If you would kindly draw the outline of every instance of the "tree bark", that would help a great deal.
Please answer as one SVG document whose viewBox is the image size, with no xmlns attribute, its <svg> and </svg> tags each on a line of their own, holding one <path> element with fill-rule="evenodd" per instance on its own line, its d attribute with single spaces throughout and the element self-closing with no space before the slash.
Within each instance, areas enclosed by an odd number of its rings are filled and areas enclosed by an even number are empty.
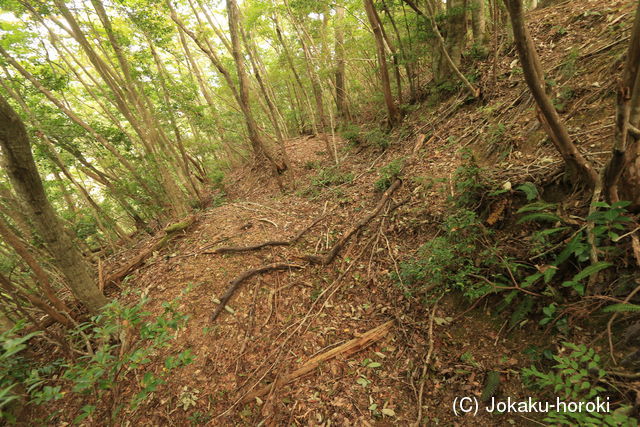
<svg viewBox="0 0 640 427">
<path fill-rule="evenodd" d="M 605 171 L 603 182 L 605 196 L 611 203 L 622 199 L 632 201 L 637 209 L 640 204 L 640 162 L 638 158 L 638 147 L 640 136 L 631 132 L 630 126 L 638 128 L 640 117 L 640 4 L 638 4 L 625 64 L 618 90 L 614 139 L 612 154 Z"/>
<path fill-rule="evenodd" d="M 485 0 L 472 0 L 472 30 L 473 34 L 474 42 L 478 47 L 483 47 L 487 44 L 486 31 L 485 4 Z"/>
<path fill-rule="evenodd" d="M 47 198 L 32 154 L 29 140 L 23 123 L 12 108 L 4 98 L 0 96 L 0 146 L 2 150 L 3 165 L 17 194 L 23 199 L 30 209 L 34 224 L 54 258 L 56 265 L 63 274 L 71 290 L 78 300 L 82 303 L 92 312 L 98 312 L 108 301 L 99 290 L 91 274 L 86 261 L 65 230 Z"/>
<path fill-rule="evenodd" d="M 340 0 L 336 6 L 335 37 L 335 68 L 336 66 L 335 75 L 336 107 L 337 108 L 338 118 L 343 121 L 351 120 L 348 107 L 346 94 L 345 73 L 344 26 L 344 15 L 345 11 L 344 6 Z"/>
<path fill-rule="evenodd" d="M 506 6 L 510 16 L 514 34 L 514 39 L 524 74 L 525 80 L 535 100 L 539 110 L 538 116 L 543 126 L 567 165 L 570 175 L 578 175 L 571 178 L 575 181 L 577 180 L 583 183 L 589 188 L 593 189 L 599 177 L 594 168 L 581 154 L 571 139 L 565 125 L 562 121 L 545 90 L 545 84 L 539 59 L 531 37 L 525 25 L 523 14 L 522 0 L 504 0 Z"/>
<path fill-rule="evenodd" d="M 270 165 L 279 184 L 282 189 L 282 183 L 280 177 L 286 170 L 286 165 L 282 158 L 276 159 L 269 151 L 260 133 L 250 105 L 249 94 L 249 82 L 246 73 L 244 58 L 241 51 L 240 30 L 239 31 L 240 19 L 238 6 L 235 0 L 226 0 L 229 29 L 231 38 L 232 54 L 236 67 L 238 77 L 239 95 L 239 104 L 244 116 L 248 134 L 251 144 L 258 159 L 266 158 Z"/>
<path fill-rule="evenodd" d="M 391 128 L 400 122 L 401 118 L 393 98 L 388 71 L 387 67 L 386 54 L 384 47 L 384 40 L 380 26 L 380 22 L 374 7 L 372 0 L 364 0 L 364 5 L 367 16 L 373 32 L 377 51 L 377 55 L 379 70 L 383 93 L 388 112 L 388 121 Z"/>
<path fill-rule="evenodd" d="M 429 10 L 428 15 L 421 11 L 412 0 L 402 0 L 408 5 L 418 14 L 429 21 L 436 38 L 441 54 L 445 59 L 451 69 L 465 86 L 473 97 L 476 98 L 481 95 L 479 89 L 475 88 L 461 72 L 447 51 L 446 43 L 439 30 L 434 17 L 435 15 L 435 11 L 439 6 L 434 9 L 428 0 L 426 3 Z M 434 73 L 438 73 L 438 65 L 434 63 Z M 436 2 L 437 6 L 440 3 Z"/>
</svg>

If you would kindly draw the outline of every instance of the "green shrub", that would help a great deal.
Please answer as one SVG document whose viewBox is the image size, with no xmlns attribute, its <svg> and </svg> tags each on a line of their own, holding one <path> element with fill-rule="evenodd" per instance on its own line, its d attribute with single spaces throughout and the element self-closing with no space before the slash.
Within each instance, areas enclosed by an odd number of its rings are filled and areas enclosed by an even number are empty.
<svg viewBox="0 0 640 427">
<path fill-rule="evenodd" d="M 23 384 L 29 376 L 31 368 L 30 361 L 24 357 L 24 351 L 27 347 L 27 342 L 32 338 L 40 334 L 40 332 L 31 333 L 23 336 L 18 335 L 24 326 L 24 322 L 19 322 L 9 330 L 0 334 L 0 419 L 4 419 L 10 422 L 14 422 L 15 420 L 11 413 L 7 408 L 10 403 L 21 398 L 21 389 L 24 388 Z"/>
<path fill-rule="evenodd" d="M 21 326 L 0 335 L 2 350 L 0 354 L 0 409 L 18 397 L 13 391 L 19 389 L 29 396 L 32 404 L 38 405 L 57 400 L 63 397 L 63 387 L 78 395 L 90 395 L 94 400 L 110 402 L 109 410 L 113 418 L 124 408 L 134 409 L 163 383 L 172 370 L 191 363 L 194 358 L 189 349 L 178 353 L 171 353 L 164 359 L 164 369 L 157 375 L 145 369 L 162 348 L 168 347 L 175 336 L 177 330 L 185 327 L 188 316 L 177 311 L 178 300 L 162 303 L 164 312 L 154 319 L 144 308 L 145 299 L 130 307 L 121 305 L 118 301 L 111 302 L 89 322 L 84 323 L 69 332 L 69 342 L 76 352 L 84 355 L 70 360 L 58 360 L 45 366 L 37 367 L 22 357 L 22 352 L 26 347 L 26 342 L 36 334 L 16 338 L 15 334 Z M 137 391 L 129 401 L 121 401 L 113 398 L 118 395 L 123 379 L 130 374 L 135 374 L 132 378 L 139 378 Z M 74 422 L 79 422 L 95 413 L 96 405 L 85 405 Z M 0 417 L 11 421 L 11 415 L 3 410 Z"/>
<path fill-rule="evenodd" d="M 382 167 L 378 172 L 379 178 L 374 184 L 375 190 L 379 192 L 383 192 L 390 187 L 393 182 L 400 174 L 404 166 L 404 158 L 395 159 L 388 164 Z"/>
<path fill-rule="evenodd" d="M 342 138 L 349 142 L 350 144 L 355 146 L 359 145 L 363 142 L 361 136 L 361 130 L 359 126 L 355 124 L 349 123 L 344 125 L 343 125 L 339 132 Z"/>
<path fill-rule="evenodd" d="M 552 371 L 542 372 L 534 366 L 522 370 L 523 378 L 526 384 L 530 387 L 541 391 L 547 395 L 547 399 L 552 399 L 556 397 L 567 402 L 593 402 L 597 400 L 608 401 L 604 394 L 607 390 L 603 386 L 606 373 L 601 364 L 601 358 L 594 350 L 582 345 L 564 342 L 563 346 L 569 353 L 554 355 L 552 359 L 556 362 Z M 637 419 L 629 417 L 625 413 L 630 407 L 623 407 L 610 413 L 580 411 L 576 412 L 550 411 L 544 419 L 545 422 L 555 425 L 584 425 L 637 426 Z"/>
<path fill-rule="evenodd" d="M 378 128 L 374 128 L 366 132 L 363 137 L 367 145 L 383 150 L 385 150 L 389 147 L 390 143 L 389 137 L 387 133 Z"/>
<path fill-rule="evenodd" d="M 434 238 L 420 247 L 415 257 L 400 264 L 399 273 L 392 276 L 405 287 L 405 292 L 412 294 L 426 289 L 455 290 L 461 291 L 467 297 L 474 299 L 493 291 L 493 287 L 485 282 L 479 282 L 472 276 L 477 276 L 481 271 L 482 266 L 476 266 L 474 261 L 478 253 L 477 239 L 482 235 L 481 225 L 475 213 L 467 210 L 458 210 L 446 220 L 443 226 L 443 235 Z M 482 253 L 488 263 L 491 256 L 486 253 Z"/>
<path fill-rule="evenodd" d="M 351 173 L 345 173 L 341 172 L 337 166 L 333 166 L 324 168 L 319 171 L 316 177 L 312 178 L 312 185 L 318 187 L 326 187 L 335 186 L 343 184 L 352 182 L 354 175 Z"/>
<path fill-rule="evenodd" d="M 456 195 L 454 202 L 457 207 L 466 208 L 477 209 L 483 196 L 490 188 L 490 183 L 486 180 L 482 174 L 482 169 L 478 166 L 473 154 L 470 150 L 466 149 L 462 153 L 462 157 L 464 162 L 461 166 L 457 168 L 454 174 L 454 186 Z"/>
</svg>

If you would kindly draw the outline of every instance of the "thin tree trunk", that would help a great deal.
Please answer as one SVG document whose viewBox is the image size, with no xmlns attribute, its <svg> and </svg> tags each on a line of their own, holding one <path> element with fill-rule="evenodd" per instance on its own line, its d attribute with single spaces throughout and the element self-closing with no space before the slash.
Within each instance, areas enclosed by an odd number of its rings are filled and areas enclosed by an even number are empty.
<svg viewBox="0 0 640 427">
<path fill-rule="evenodd" d="M 545 90 L 544 74 L 542 74 L 540 62 L 525 24 L 523 15 L 522 0 L 504 0 L 510 16 L 516 45 L 526 82 L 530 89 L 539 109 L 539 117 L 548 134 L 567 165 L 571 174 L 577 174 L 580 180 L 589 188 L 593 188 L 599 178 L 593 167 L 580 153 L 571 139 L 565 125 L 562 121 Z M 574 180 L 578 177 L 573 176 Z"/>
<path fill-rule="evenodd" d="M 336 66 L 335 77 L 336 105 L 339 120 L 348 121 L 350 117 L 346 94 L 345 71 L 344 28 L 344 17 L 345 9 L 342 0 L 340 0 L 336 6 L 335 37 L 335 62 Z"/>
<path fill-rule="evenodd" d="M 404 65 L 405 71 L 407 75 L 407 79 L 409 83 L 410 97 L 410 102 L 416 101 L 417 95 L 416 88 L 413 74 L 412 65 L 408 58 L 407 52 L 403 42 L 399 31 L 394 18 L 391 12 L 383 0 L 382 5 L 387 16 L 391 24 L 397 39 L 400 52 L 400 56 Z"/>
<path fill-rule="evenodd" d="M 474 42 L 477 46 L 482 48 L 487 44 L 486 35 L 486 29 L 485 6 L 485 0 L 472 0 L 472 27 Z"/>
<path fill-rule="evenodd" d="M 373 32 L 377 50 L 377 56 L 381 82 L 384 97 L 388 112 L 388 121 L 391 128 L 400 122 L 401 118 L 392 95 L 390 81 L 387 67 L 386 54 L 384 47 L 384 41 L 377 14 L 373 5 L 372 0 L 364 0 L 364 4 L 366 13 Z"/>
<path fill-rule="evenodd" d="M 47 304 L 44 300 L 11 282 L 11 281 L 0 272 L 0 287 L 6 292 L 14 297 L 18 295 L 31 303 L 32 305 L 51 317 L 55 321 L 65 326 L 69 327 L 73 326 L 70 320 L 62 314 Z"/>
<path fill-rule="evenodd" d="M 640 2 L 637 7 L 624 69 L 617 96 L 616 121 L 612 154 L 605 171 L 603 182 L 605 197 L 613 203 L 621 199 L 632 201 L 636 210 L 640 203 L 640 162 L 638 158 L 638 145 L 640 141 L 640 134 L 636 131 L 640 126 Z"/>
<path fill-rule="evenodd" d="M 434 10 L 428 0 L 426 3 L 429 10 L 428 16 L 418 8 L 412 0 L 402 0 L 408 5 L 417 13 L 426 19 L 431 23 L 432 29 L 436 36 L 437 42 L 441 53 L 445 58 L 449 66 L 456 75 L 468 90 L 475 99 L 481 95 L 479 89 L 475 88 L 461 72 L 447 51 L 446 43 L 439 30 L 434 17 Z"/>
<path fill-rule="evenodd" d="M 286 166 L 283 161 L 282 152 L 278 161 L 272 156 L 259 132 L 258 127 L 252 112 L 249 99 L 249 82 L 247 78 L 243 57 L 240 46 L 240 33 L 239 29 L 240 21 L 239 10 L 235 0 L 226 0 L 229 29 L 231 38 L 232 52 L 238 76 L 239 96 L 240 106 L 244 116 L 249 138 L 255 153 L 259 160 L 265 156 L 272 169 L 280 187 L 283 188 L 280 175 L 286 171 Z"/>
<path fill-rule="evenodd" d="M 0 216 L 0 234 L 8 245 L 20 256 L 33 272 L 42 290 L 54 307 L 61 312 L 65 312 L 70 313 L 69 308 L 57 297 L 47 274 L 17 235 L 15 235 Z"/>
</svg>

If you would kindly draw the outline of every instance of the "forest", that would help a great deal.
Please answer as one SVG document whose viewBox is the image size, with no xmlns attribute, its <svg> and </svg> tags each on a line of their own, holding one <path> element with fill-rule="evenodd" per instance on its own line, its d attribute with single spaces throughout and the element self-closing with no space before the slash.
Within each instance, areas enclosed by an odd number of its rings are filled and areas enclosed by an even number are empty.
<svg viewBox="0 0 640 427">
<path fill-rule="evenodd" d="M 316 425 L 637 425 L 640 413 L 640 0 L 45 0 L 0 0 L 0 422 L 4 425 L 176 425 Z M 529 402 L 529 406 L 507 406 L 505 402 Z"/>
</svg>

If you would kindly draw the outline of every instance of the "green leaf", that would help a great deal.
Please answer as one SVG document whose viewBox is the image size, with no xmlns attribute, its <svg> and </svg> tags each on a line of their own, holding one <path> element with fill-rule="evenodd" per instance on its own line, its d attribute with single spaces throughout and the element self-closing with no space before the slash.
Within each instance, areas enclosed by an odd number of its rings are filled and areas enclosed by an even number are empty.
<svg viewBox="0 0 640 427">
<path fill-rule="evenodd" d="M 636 312 L 640 311 L 640 305 L 628 303 L 620 303 L 618 304 L 613 304 L 606 307 L 602 309 L 602 312 Z"/>
<path fill-rule="evenodd" d="M 591 265 L 586 268 L 579 273 L 574 276 L 572 280 L 577 282 L 592 275 L 613 265 L 613 264 L 606 262 L 602 261 Z"/>
<path fill-rule="evenodd" d="M 529 201 L 533 200 L 537 198 L 539 194 L 537 189 L 535 185 L 531 182 L 527 182 L 515 188 L 518 190 L 524 192 L 528 201 Z"/>
<path fill-rule="evenodd" d="M 530 203 L 524 206 L 517 211 L 517 213 L 521 213 L 538 211 L 542 211 L 554 208 L 556 207 L 556 203 L 550 203 L 539 201 L 540 202 L 536 202 Z"/>
<path fill-rule="evenodd" d="M 521 218 L 517 221 L 517 225 L 526 222 L 530 222 L 534 221 L 539 222 L 545 222 L 543 221 L 554 222 L 561 221 L 561 218 L 554 214 L 539 212 L 541 213 L 535 213 L 526 215 Z"/>
</svg>

